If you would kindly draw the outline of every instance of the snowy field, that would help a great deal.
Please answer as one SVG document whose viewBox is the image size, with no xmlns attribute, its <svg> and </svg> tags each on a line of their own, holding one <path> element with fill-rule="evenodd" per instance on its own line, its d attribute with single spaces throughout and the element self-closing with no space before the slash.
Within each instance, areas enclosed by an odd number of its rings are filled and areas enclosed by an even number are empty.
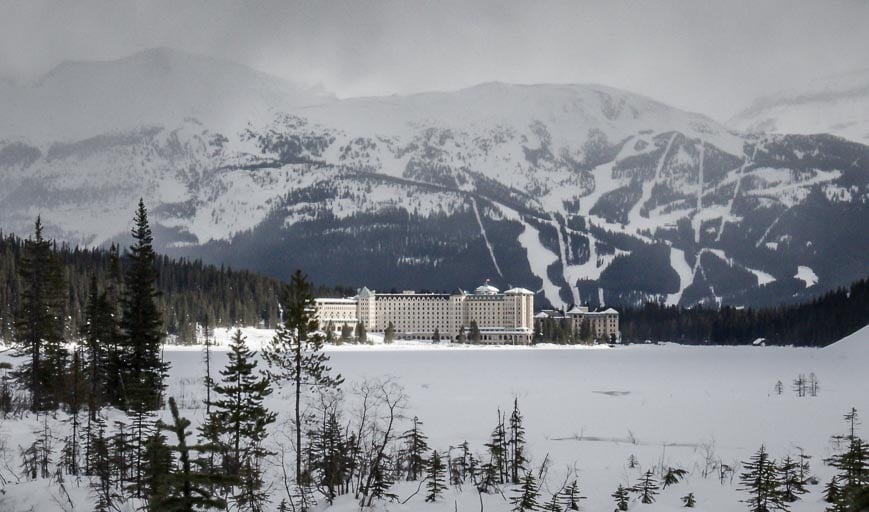
<svg viewBox="0 0 869 512">
<path fill-rule="evenodd" d="M 775 459 L 806 453 L 812 456 L 812 470 L 821 480 L 792 511 L 822 511 L 821 487 L 833 474 L 821 461 L 834 452 L 830 437 L 846 429 L 841 416 L 854 406 L 869 419 L 869 375 L 865 370 L 869 361 L 869 327 L 826 349 L 747 347 L 628 346 L 609 349 L 497 347 L 461 348 L 409 344 L 329 347 L 333 367 L 346 378 L 347 400 L 352 405 L 352 384 L 367 378 L 390 377 L 403 386 L 409 397 L 406 417 L 420 416 L 431 447 L 444 451 L 466 440 L 480 454 L 496 421 L 496 408 L 508 409 L 516 396 L 525 419 L 529 451 L 535 467 L 548 456 L 552 464 L 548 485 L 555 487 L 568 467 L 576 467 L 583 496 L 583 511 L 608 511 L 614 508 L 610 495 L 618 485 L 632 486 L 646 469 L 661 464 L 689 470 L 686 480 L 663 491 L 654 505 L 632 502 L 630 510 L 669 511 L 681 508 L 680 498 L 692 491 L 697 499 L 697 510 L 718 512 L 745 510 L 737 477 L 720 482 L 717 471 L 705 478 L 701 475 L 709 464 L 724 464 L 736 468 L 764 443 Z M 66 481 L 72 503 L 63 503 L 56 485 L 41 481 L 15 484 L 13 479 L 0 499 L 0 510 L 90 510 L 87 485 Z M 181 413 L 197 423 L 205 411 L 197 404 L 204 397 L 202 353 L 198 348 L 166 350 L 166 360 L 173 364 L 168 391 L 188 408 Z M 464 494 L 451 488 L 440 503 L 423 503 L 424 491 L 404 504 L 380 504 L 377 509 L 395 511 L 428 511 L 481 510 L 478 495 L 466 486 Z M 7 464 L 16 467 L 18 446 L 28 444 L 39 423 L 6 422 L 1 425 L 7 449 Z M 814 372 L 820 382 L 819 396 L 799 398 L 790 388 L 794 377 Z M 289 417 L 292 402 L 289 386 L 272 395 L 270 406 L 281 411 L 280 423 Z M 500 494 L 484 496 L 485 511 L 505 511 L 511 508 Z M 402 500 L 416 492 L 417 484 L 401 483 L 393 488 Z M 359 506 L 347 496 L 338 500 L 332 510 L 356 510 Z M 268 338 L 268 331 L 247 330 L 253 346 Z M 225 352 L 216 352 L 214 367 L 224 366 Z M 784 393 L 778 396 L 773 389 L 778 380 L 784 383 Z M 631 454 L 639 461 L 639 468 L 627 468 Z M 283 495 L 278 485 L 274 489 L 275 506 Z"/>
</svg>

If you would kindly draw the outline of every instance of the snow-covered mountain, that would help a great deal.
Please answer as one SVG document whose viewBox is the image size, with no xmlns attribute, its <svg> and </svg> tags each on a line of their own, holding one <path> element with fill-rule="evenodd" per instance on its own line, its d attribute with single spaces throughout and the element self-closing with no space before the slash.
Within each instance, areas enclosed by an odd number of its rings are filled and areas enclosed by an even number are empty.
<svg viewBox="0 0 869 512">
<path fill-rule="evenodd" d="M 745 131 L 809 134 L 820 133 L 829 133 L 864 144 L 869 144 L 869 69 L 861 71 L 817 79 L 802 87 L 781 92 L 757 99 L 749 108 L 741 112 L 730 121 L 729 125 Z"/>
<path fill-rule="evenodd" d="M 149 97 L 151 85 L 128 83 L 129 92 L 109 87 L 113 116 L 75 134 L 73 121 L 83 113 L 62 109 L 64 136 L 37 138 L 4 125 L 0 145 L 0 228 L 26 234 L 39 213 L 55 235 L 75 243 L 97 245 L 126 236 L 134 203 L 142 195 L 152 209 L 158 241 L 167 252 L 250 268 L 284 278 L 301 266 L 318 282 L 384 288 L 452 289 L 490 278 L 502 285 L 521 285 L 538 290 L 541 302 L 633 303 L 651 298 L 673 304 L 717 303 L 758 304 L 803 298 L 869 274 L 869 241 L 864 227 L 869 220 L 869 147 L 827 135 L 741 135 L 703 116 L 679 110 L 635 94 L 596 85 L 516 85 L 491 83 L 453 92 L 343 100 L 293 87 L 242 67 L 163 50 L 99 65 L 101 76 L 130 76 L 151 80 L 154 55 L 169 55 L 175 64 L 154 89 L 172 105 L 137 124 L 138 105 L 154 100 L 121 101 L 126 94 Z M 68 74 L 51 72 L 57 90 L 92 97 L 76 88 L 84 72 Z M 212 79 L 172 84 L 189 78 L 187 67 Z M 225 122 L 227 97 L 239 107 Z M 215 88 L 219 101 L 208 95 L 211 82 L 230 84 Z"/>
<path fill-rule="evenodd" d="M 213 130 L 237 130 L 252 120 L 267 118 L 275 112 L 302 105 L 332 101 L 334 97 L 320 90 L 303 87 L 234 63 L 189 54 L 169 48 L 154 48 L 114 61 L 82 62 L 64 62 L 35 82 L 18 85 L 8 82 L 0 83 L 0 134 L 23 137 L 32 142 L 74 141 L 110 132 L 136 129 L 149 125 L 174 126 L 188 118 L 205 124 Z"/>
</svg>

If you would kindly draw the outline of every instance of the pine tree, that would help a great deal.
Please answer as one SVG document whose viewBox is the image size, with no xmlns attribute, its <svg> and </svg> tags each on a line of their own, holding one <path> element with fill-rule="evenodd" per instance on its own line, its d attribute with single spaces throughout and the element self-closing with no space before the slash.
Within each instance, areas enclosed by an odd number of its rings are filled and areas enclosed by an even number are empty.
<svg viewBox="0 0 869 512">
<path fill-rule="evenodd" d="M 503 415 L 499 409 L 497 414 L 498 418 L 498 422 L 491 435 L 490 441 L 485 444 L 490 456 L 490 464 L 495 473 L 496 483 L 505 483 L 507 474 L 508 462 L 508 457 L 507 438 Z"/>
<path fill-rule="evenodd" d="M 140 411 L 155 410 L 159 408 L 168 366 L 161 358 L 162 317 L 156 303 L 160 294 L 156 288 L 157 273 L 156 266 L 156 255 L 152 247 L 153 239 L 144 202 L 140 200 L 134 221 L 135 225 L 132 231 L 134 241 L 128 256 L 130 264 L 125 281 L 125 292 L 122 303 L 123 311 L 121 323 L 122 333 L 122 345 L 121 365 L 123 393 L 121 407 L 126 410 Z"/>
<path fill-rule="evenodd" d="M 578 511 L 580 501 L 586 498 L 580 494 L 578 482 L 575 478 L 565 489 L 561 496 L 560 502 L 564 510 L 569 511 Z"/>
<path fill-rule="evenodd" d="M 435 329 L 432 336 L 432 340 L 434 343 L 438 343 L 441 341 L 441 337 L 440 332 L 438 328 L 435 328 Z"/>
<path fill-rule="evenodd" d="M 434 450 L 426 465 L 427 473 L 427 480 L 426 487 L 428 492 L 425 501 L 428 502 L 436 502 L 442 494 L 447 488 L 445 481 L 445 466 L 438 451 Z"/>
<path fill-rule="evenodd" d="M 780 499 L 786 503 L 792 503 L 800 500 L 800 495 L 809 492 L 805 487 L 805 482 L 800 476 L 800 465 L 789 456 L 786 456 L 778 467 L 778 479 L 781 483 L 781 488 L 779 492 Z"/>
<path fill-rule="evenodd" d="M 782 395 L 783 393 L 783 384 L 780 379 L 774 386 L 774 390 L 777 395 Z"/>
<path fill-rule="evenodd" d="M 615 502 L 616 506 L 616 510 L 621 511 L 627 511 L 629 503 L 629 497 L 628 490 L 621 485 L 619 485 L 616 491 L 611 495 Z"/>
<path fill-rule="evenodd" d="M 464 326 L 461 326 L 457 338 L 457 342 L 462 344 L 467 342 L 467 337 L 466 335 Z"/>
<path fill-rule="evenodd" d="M 389 344 L 393 343 L 395 339 L 395 328 L 392 322 L 390 321 L 387 326 L 384 332 L 384 343 Z"/>
<path fill-rule="evenodd" d="M 222 468 L 226 475 L 234 478 L 239 477 L 243 467 L 257 468 L 261 459 L 267 454 L 262 446 L 267 434 L 267 426 L 275 421 L 277 415 L 264 407 L 264 400 L 272 391 L 269 379 L 257 372 L 256 352 L 250 351 L 241 330 L 237 329 L 230 341 L 227 366 L 219 372 L 221 379 L 219 383 L 215 383 L 213 390 L 217 398 L 210 405 L 212 410 L 204 430 L 215 429 L 219 437 L 224 435 L 227 439 L 224 452 L 225 456 Z M 248 463 L 251 458 L 256 459 L 252 464 Z"/>
<path fill-rule="evenodd" d="M 110 301 L 107 292 L 100 292 L 95 274 L 90 283 L 83 330 L 85 357 L 89 384 L 88 403 L 90 419 L 94 419 L 97 412 L 113 395 L 114 391 L 111 387 L 115 377 L 111 375 L 110 359 L 118 338 L 118 328 Z"/>
<path fill-rule="evenodd" d="M 162 423 L 158 422 L 155 431 L 148 437 L 145 446 L 142 468 L 144 486 L 145 490 L 144 497 L 148 499 L 152 509 L 154 504 L 163 502 L 168 497 L 170 474 L 172 470 L 173 460 L 172 452 L 167 443 L 167 439 L 163 432 Z"/>
<path fill-rule="evenodd" d="M 150 505 L 153 511 L 163 511 L 191 512 L 204 509 L 225 509 L 227 505 L 225 500 L 212 494 L 211 489 L 216 482 L 213 476 L 202 473 L 196 471 L 196 460 L 193 452 L 206 450 L 201 447 L 187 445 L 187 440 L 190 435 L 187 429 L 190 425 L 190 421 L 179 416 L 178 410 L 174 397 L 169 397 L 169 405 L 173 421 L 172 425 L 160 425 L 163 430 L 173 433 L 178 443 L 171 448 L 177 455 L 177 461 L 169 475 L 165 496 L 160 499 L 154 499 Z M 218 482 L 223 484 L 223 479 Z"/>
<path fill-rule="evenodd" d="M 328 365 L 329 357 L 322 352 L 323 341 L 321 336 L 317 333 L 318 325 L 312 286 L 303 273 L 298 269 L 293 275 L 290 284 L 284 288 L 281 302 L 284 313 L 284 323 L 279 326 L 271 342 L 263 352 L 264 358 L 268 364 L 270 376 L 276 381 L 289 380 L 294 385 L 295 399 L 295 412 L 294 423 L 296 435 L 296 483 L 302 483 L 302 437 L 301 396 L 303 387 L 336 388 L 344 381 L 340 374 L 335 377 L 330 376 L 331 369 Z"/>
<path fill-rule="evenodd" d="M 684 478 L 688 471 L 680 468 L 675 468 L 669 467 L 664 477 L 662 485 L 663 489 L 666 489 L 668 486 L 676 484 Z"/>
<path fill-rule="evenodd" d="M 837 436 L 833 438 L 846 442 L 846 450 L 842 453 L 836 454 L 826 460 L 827 464 L 839 470 L 837 477 L 837 485 L 839 489 L 839 499 L 834 504 L 843 509 L 847 509 L 854 496 L 860 492 L 862 488 L 869 485 L 869 445 L 857 435 L 857 428 L 860 424 L 857 410 L 853 408 L 843 417 L 848 425 L 848 433 L 843 436 Z"/>
<path fill-rule="evenodd" d="M 62 267 L 57 257 L 52 251 L 51 242 L 43 238 L 41 218 L 36 218 L 34 238 L 25 241 L 19 269 L 22 286 L 19 308 L 17 312 L 15 327 L 16 356 L 25 358 L 24 363 L 20 364 L 14 373 L 15 378 L 32 394 L 32 410 L 36 412 L 51 410 L 57 407 L 62 389 L 62 376 L 65 370 L 67 353 L 63 343 L 63 294 L 65 287 Z"/>
<path fill-rule="evenodd" d="M 339 340 L 341 344 L 351 342 L 353 334 L 353 329 L 346 323 L 342 325 L 341 334 Z"/>
<path fill-rule="evenodd" d="M 541 509 L 538 502 L 539 496 L 539 491 L 537 485 L 536 479 L 530 471 L 526 471 L 521 481 L 521 485 L 516 491 L 515 495 L 510 498 L 510 502 L 513 507 L 512 510 L 515 512 L 535 511 Z"/>
<path fill-rule="evenodd" d="M 693 492 L 686 495 L 681 498 L 684 508 L 694 508 L 696 505 L 696 500 Z"/>
<path fill-rule="evenodd" d="M 776 477 L 775 461 L 771 460 L 763 445 L 748 461 L 742 462 L 745 472 L 740 475 L 742 489 L 750 494 L 750 498 L 742 501 L 748 505 L 751 512 L 769 512 L 782 508 L 782 503 L 779 497 L 779 483 Z"/>
<path fill-rule="evenodd" d="M 525 471 L 528 460 L 525 455 L 525 432 L 523 424 L 523 419 L 518 407 L 518 398 L 514 397 L 514 407 L 510 417 L 509 425 L 510 435 L 508 443 L 512 484 L 518 484 L 520 471 Z"/>
<path fill-rule="evenodd" d="M 635 455 L 631 454 L 629 457 L 628 462 L 628 468 L 633 469 L 637 468 L 639 464 L 639 463 Z"/>
<path fill-rule="evenodd" d="M 401 435 L 400 439 L 404 442 L 404 451 L 406 458 L 406 480 L 413 481 L 419 479 L 426 467 L 426 463 L 425 454 L 429 449 L 427 442 L 427 436 L 420 430 L 423 422 L 419 420 L 417 416 L 412 417 L 412 427 Z"/>
<path fill-rule="evenodd" d="M 364 323 L 360 321 L 357 324 L 355 331 L 355 335 L 357 343 L 367 343 L 367 332 Z"/>
<path fill-rule="evenodd" d="M 657 495 L 660 488 L 659 488 L 651 470 L 647 470 L 638 483 L 634 488 L 637 493 L 638 493 L 641 503 L 646 504 L 654 503 L 656 494 Z"/>
<path fill-rule="evenodd" d="M 309 433 L 309 450 L 311 454 L 311 469 L 316 478 L 316 482 L 330 504 L 339 493 L 343 492 L 350 475 L 353 460 L 351 440 L 345 439 L 338 419 L 339 409 L 335 403 L 325 404 L 320 412 L 321 416 L 318 427 Z"/>
<path fill-rule="evenodd" d="M 480 330 L 476 321 L 473 319 L 470 323 L 470 327 L 468 337 L 470 343 L 475 344 L 479 344 L 482 338 Z"/>
</svg>

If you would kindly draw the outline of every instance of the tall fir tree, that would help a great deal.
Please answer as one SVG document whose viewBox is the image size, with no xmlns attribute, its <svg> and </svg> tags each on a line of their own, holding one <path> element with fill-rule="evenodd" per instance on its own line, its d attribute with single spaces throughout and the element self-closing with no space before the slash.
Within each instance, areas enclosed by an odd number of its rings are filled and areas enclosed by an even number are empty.
<svg viewBox="0 0 869 512">
<path fill-rule="evenodd" d="M 421 429 L 423 422 L 419 420 L 417 416 L 412 417 L 412 424 L 411 428 L 402 434 L 401 439 L 404 443 L 404 448 L 406 475 L 406 479 L 410 481 L 414 481 L 420 478 L 426 467 L 426 460 L 425 455 L 429 449 L 427 442 L 427 436 L 423 433 Z"/>
<path fill-rule="evenodd" d="M 19 270 L 22 286 L 20 305 L 16 317 L 15 329 L 16 355 L 25 359 L 14 372 L 15 379 L 32 394 L 32 410 L 37 412 L 55 409 L 61 400 L 59 396 L 63 391 L 63 375 L 66 368 L 67 352 L 63 344 L 64 323 L 63 312 L 65 287 L 63 270 L 60 261 L 52 250 L 51 241 L 44 239 L 41 218 L 36 218 L 34 237 L 25 241 Z"/>
<path fill-rule="evenodd" d="M 428 460 L 426 466 L 426 473 L 427 479 L 426 483 L 427 493 L 425 500 L 427 502 L 436 502 L 446 490 L 445 476 L 446 468 L 441 456 L 437 450 L 433 450 L 431 456 Z"/>
<path fill-rule="evenodd" d="M 749 493 L 750 497 L 742 502 L 748 504 L 750 512 L 768 512 L 785 508 L 780 497 L 775 461 L 771 459 L 764 446 L 761 446 L 759 450 L 747 461 L 742 462 L 745 472 L 739 475 L 743 490 Z"/>
<path fill-rule="evenodd" d="M 528 462 L 525 452 L 525 430 L 523 424 L 523 418 L 518 407 L 518 398 L 514 397 L 514 407 L 511 413 L 509 424 L 510 435 L 508 444 L 511 474 L 511 479 L 513 484 L 519 484 L 519 474 L 526 470 L 526 466 Z"/>
<path fill-rule="evenodd" d="M 654 503 L 656 495 L 659 493 L 659 487 L 651 470 L 647 470 L 634 488 L 642 504 L 649 504 Z"/>
<path fill-rule="evenodd" d="M 521 480 L 521 486 L 516 490 L 516 494 L 510 498 L 510 503 L 514 512 L 525 512 L 540 510 L 540 505 L 538 501 L 540 495 L 536 479 L 531 471 L 526 471 Z"/>
<path fill-rule="evenodd" d="M 617 489 L 611 496 L 614 499 L 617 511 L 628 511 L 629 501 L 630 497 L 627 489 L 623 485 L 619 485 Z"/>
<path fill-rule="evenodd" d="M 249 349 L 241 330 L 237 329 L 230 341 L 227 366 L 219 372 L 221 379 L 215 384 L 213 389 L 216 399 L 209 404 L 211 411 L 206 421 L 212 425 L 220 438 L 225 439 L 225 449 L 221 450 L 225 455 L 222 468 L 225 473 L 232 477 L 239 477 L 243 467 L 254 468 L 259 467 L 261 460 L 267 453 L 263 447 L 263 443 L 268 434 L 267 427 L 276 420 L 276 414 L 265 408 L 264 399 L 272 393 L 270 379 L 257 371 L 256 352 Z"/>
<path fill-rule="evenodd" d="M 292 383 L 294 390 L 294 424 L 296 436 L 296 484 L 303 483 L 302 463 L 303 450 L 302 443 L 302 415 L 301 411 L 302 393 L 304 387 L 325 388 L 337 388 L 344 381 L 340 375 L 330 376 L 329 358 L 323 351 L 323 338 L 319 333 L 312 285 L 301 271 L 297 270 L 292 276 L 290 284 L 284 287 L 281 300 L 284 319 L 267 347 L 263 350 L 263 356 L 269 367 L 269 375 L 277 382 L 286 380 Z"/>
<path fill-rule="evenodd" d="M 129 266 L 124 283 L 125 291 L 122 302 L 123 312 L 121 323 L 122 337 L 121 371 L 123 375 L 121 409 L 138 411 L 157 410 L 160 406 L 168 365 L 161 360 L 161 342 L 163 338 L 162 315 L 157 306 L 157 299 L 160 294 L 157 289 L 156 255 L 153 248 L 153 239 L 144 202 L 140 198 L 132 232 L 134 243 L 129 249 Z"/>
</svg>

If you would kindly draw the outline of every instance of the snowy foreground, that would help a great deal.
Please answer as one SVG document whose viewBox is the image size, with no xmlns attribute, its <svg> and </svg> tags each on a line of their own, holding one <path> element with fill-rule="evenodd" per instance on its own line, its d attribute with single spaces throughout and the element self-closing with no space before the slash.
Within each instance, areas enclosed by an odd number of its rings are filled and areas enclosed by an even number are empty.
<svg viewBox="0 0 869 512">
<path fill-rule="evenodd" d="M 835 450 L 830 437 L 846 429 L 841 416 L 854 406 L 869 419 L 869 372 L 869 331 L 867 327 L 829 348 L 634 346 L 595 350 L 546 347 L 456 347 L 403 343 L 367 346 L 348 345 L 328 348 L 334 368 L 346 378 L 347 401 L 352 405 L 352 384 L 363 379 L 390 377 L 403 386 L 409 396 L 408 418 L 417 415 L 423 422 L 430 446 L 443 451 L 466 440 L 480 454 L 496 421 L 496 408 L 509 408 L 516 396 L 525 419 L 529 449 L 535 468 L 548 456 L 552 463 L 548 487 L 557 487 L 568 466 L 577 468 L 585 511 L 608 511 L 614 508 L 610 495 L 619 484 L 634 485 L 644 470 L 661 464 L 689 470 L 686 480 L 663 491 L 655 504 L 631 503 L 630 510 L 657 512 L 681 509 L 681 497 L 693 491 L 697 499 L 697 510 L 718 512 L 746 510 L 737 477 L 720 482 L 717 472 L 702 477 L 709 464 L 736 467 L 764 443 L 775 459 L 804 452 L 812 456 L 812 470 L 822 482 L 791 507 L 795 512 L 823 510 L 821 487 L 834 473 L 821 462 Z M 19 446 L 29 446 L 42 423 L 33 420 L 0 422 L 6 461 L 0 460 L 0 472 L 8 482 L 0 499 L 0 511 L 92 510 L 88 484 L 67 479 L 62 486 L 49 480 L 19 481 L 11 473 L 19 467 Z M 195 426 L 204 414 L 203 361 L 200 347 L 168 348 L 164 356 L 172 365 L 169 388 Z M 439 503 L 423 503 L 424 491 L 404 503 L 379 503 L 376 509 L 394 511 L 478 511 L 481 501 L 469 485 L 462 493 L 451 487 Z M 286 387 L 272 395 L 269 406 L 281 412 L 273 439 L 277 440 L 292 407 L 290 389 Z M 814 372 L 820 382 L 819 396 L 799 398 L 790 388 L 794 377 Z M 484 510 L 499 512 L 512 508 L 500 494 L 484 495 Z M 255 349 L 272 335 L 269 331 L 248 329 L 249 340 Z M 402 501 L 417 490 L 418 483 L 398 483 L 393 489 Z M 350 497 L 342 497 L 328 510 L 358 510 L 358 504 Z M 281 485 L 273 485 L 274 508 L 283 496 Z M 226 355 L 217 351 L 214 366 L 223 367 Z M 784 393 L 778 396 L 773 389 L 778 380 L 784 382 Z M 627 467 L 631 454 L 640 462 L 636 469 Z M 60 416 L 52 428 L 63 433 Z M 225 343 L 227 333 L 218 331 L 218 342 Z M 513 490 L 506 485 L 503 493 L 509 497 Z"/>
</svg>

